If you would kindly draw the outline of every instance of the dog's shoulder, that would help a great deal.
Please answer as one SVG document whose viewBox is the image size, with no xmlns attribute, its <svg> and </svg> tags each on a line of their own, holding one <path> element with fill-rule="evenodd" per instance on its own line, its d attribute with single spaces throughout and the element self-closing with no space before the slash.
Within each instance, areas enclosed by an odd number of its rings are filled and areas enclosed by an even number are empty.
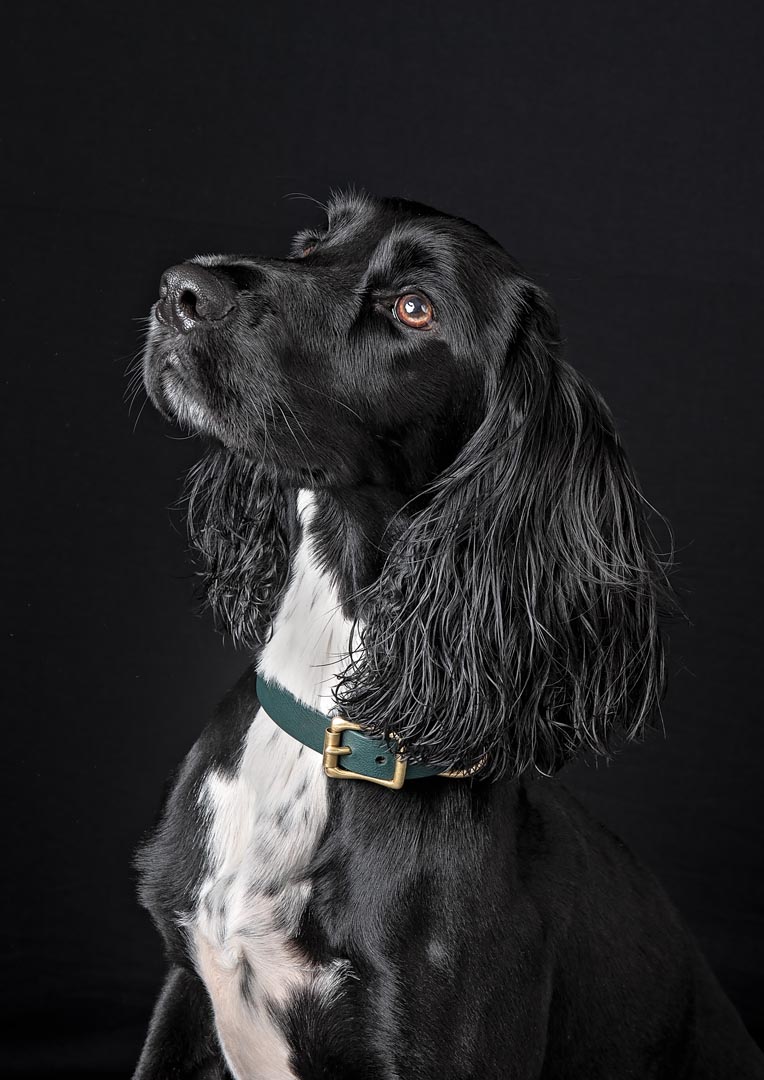
<svg viewBox="0 0 764 1080">
<path fill-rule="evenodd" d="M 663 891 L 652 873 L 617 834 L 599 820 L 568 786 L 557 778 L 542 778 L 519 784 L 518 815 L 518 854 L 536 868 L 545 867 L 554 871 L 562 869 L 568 879 L 577 882 L 581 891 L 577 900 L 590 889 L 601 899 L 604 890 L 630 888 L 639 881 L 643 892 L 654 892 L 663 898 Z M 543 851 L 544 859 L 538 858 Z"/>
<path fill-rule="evenodd" d="M 654 874 L 619 836 L 595 818 L 580 800 L 556 779 L 528 784 L 523 793 L 527 802 L 518 836 L 518 851 L 526 870 L 526 878 L 559 931 L 560 949 L 586 950 L 591 972 L 601 963 L 602 971 L 654 965 L 657 977 L 669 956 L 675 956 L 678 965 L 682 956 L 695 951 L 681 917 Z"/>
<path fill-rule="evenodd" d="M 256 677 L 255 670 L 250 667 L 222 700 L 214 715 L 169 782 L 166 797 L 158 822 L 138 851 L 135 860 L 139 878 L 139 897 L 160 930 L 171 953 L 182 944 L 177 928 L 180 916 L 193 905 L 198 885 L 206 872 L 207 850 L 205 839 L 209 824 L 201 794 L 206 780 L 212 770 L 223 774 L 234 771 L 241 755 L 245 737 L 257 710 Z"/>
</svg>

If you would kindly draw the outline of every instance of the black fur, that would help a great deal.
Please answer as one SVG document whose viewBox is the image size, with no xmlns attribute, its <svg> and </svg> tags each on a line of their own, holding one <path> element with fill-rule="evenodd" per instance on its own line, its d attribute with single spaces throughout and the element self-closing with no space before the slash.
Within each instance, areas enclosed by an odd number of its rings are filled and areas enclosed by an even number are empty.
<svg viewBox="0 0 764 1080">
<path fill-rule="evenodd" d="M 285 502 L 278 487 L 259 464 L 237 458 L 222 448 L 212 450 L 190 473 L 188 479 L 188 525 L 191 542 L 205 562 L 205 597 L 224 628 L 229 630 L 235 643 L 244 643 L 251 647 L 262 646 L 266 641 L 288 571 L 288 531 Z"/>
<path fill-rule="evenodd" d="M 340 699 L 344 713 L 388 737 L 394 732 L 409 754 L 448 768 L 468 768 L 485 759 L 484 775 L 519 775 L 532 767 L 550 773 L 582 747 L 605 753 L 618 730 L 636 736 L 657 707 L 663 684 L 663 653 L 658 627 L 664 572 L 648 541 L 637 484 L 623 453 L 604 402 L 573 369 L 556 358 L 546 302 L 538 293 L 526 291 L 497 385 L 489 388 L 485 418 L 450 468 L 433 483 L 429 505 L 414 516 L 364 600 L 361 659 L 348 671 Z"/>
<path fill-rule="evenodd" d="M 207 598 L 224 628 L 255 652 L 267 641 L 296 540 L 295 490 L 307 486 L 317 494 L 316 537 L 323 564 L 337 580 L 346 614 L 360 621 L 354 654 L 338 691 L 342 710 L 417 759 L 445 768 L 481 767 L 474 781 L 417 780 L 396 794 L 362 783 L 330 781 L 328 824 L 309 874 L 313 891 L 295 944 L 317 962 L 346 958 L 355 975 L 331 1006 L 300 993 L 278 1017 L 291 1045 L 293 1071 L 300 1078 L 581 1078 L 764 1077 L 762 1059 L 660 888 L 617 839 L 595 824 L 555 780 L 539 780 L 581 749 L 607 753 L 616 741 L 638 735 L 657 710 L 665 675 L 658 616 L 669 602 L 663 565 L 654 550 L 637 485 L 602 399 L 558 355 L 556 323 L 547 300 L 494 241 L 473 225 L 412 203 L 353 195 L 332 201 L 325 233 L 299 236 L 290 260 L 220 257 L 199 260 L 233 299 L 231 312 L 181 335 L 159 304 L 146 351 L 146 382 L 157 407 L 212 439 L 210 455 L 190 478 L 191 540 L 204 556 Z M 141 857 L 144 900 L 162 931 L 172 969 L 137 1074 L 142 1078 L 228 1074 L 214 1047 L 212 1020 L 176 913 L 189 910 L 205 870 L 198 793 L 208 769 L 233 770 L 257 704 L 253 676 L 246 674 L 182 767 L 162 822 Z M 394 299 L 413 290 L 430 297 L 436 316 L 431 330 L 410 329 L 393 318 Z"/>
</svg>

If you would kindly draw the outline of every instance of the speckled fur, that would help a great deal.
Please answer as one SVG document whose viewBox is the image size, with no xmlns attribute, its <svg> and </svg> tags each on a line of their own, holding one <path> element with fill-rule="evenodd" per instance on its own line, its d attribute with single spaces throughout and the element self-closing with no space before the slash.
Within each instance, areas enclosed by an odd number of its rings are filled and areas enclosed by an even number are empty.
<svg viewBox="0 0 764 1080">
<path fill-rule="evenodd" d="M 318 754 L 287 735 L 260 708 L 247 733 L 239 767 L 232 776 L 214 770 L 204 779 L 199 799 L 207 825 L 208 873 L 201 884 L 196 910 L 182 921 L 191 942 L 195 962 L 211 999 L 219 1039 L 231 1071 L 238 1080 L 266 1074 L 272 1080 L 290 1079 L 289 1048 L 275 1008 L 283 1006 L 299 991 L 331 997 L 348 966 L 340 958 L 322 968 L 303 955 L 294 940 L 312 888 L 306 872 L 325 825 L 327 809 L 326 781 Z M 302 535 L 292 566 L 290 583 L 275 621 L 273 636 L 260 658 L 259 669 L 311 706 L 321 707 L 330 702 L 334 671 L 345 664 L 351 624 L 342 615 L 335 587 L 316 562 L 309 525 L 316 505 L 308 492 L 298 495 L 298 512 Z"/>
</svg>

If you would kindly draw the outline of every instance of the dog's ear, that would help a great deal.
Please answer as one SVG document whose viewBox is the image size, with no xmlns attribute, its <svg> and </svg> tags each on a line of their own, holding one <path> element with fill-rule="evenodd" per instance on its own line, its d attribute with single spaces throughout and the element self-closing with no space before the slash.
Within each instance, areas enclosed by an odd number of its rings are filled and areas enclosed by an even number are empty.
<svg viewBox="0 0 764 1080">
<path fill-rule="evenodd" d="M 549 774 L 582 747 L 607 754 L 615 736 L 635 737 L 658 706 L 663 688 L 664 660 L 657 616 L 667 590 L 664 568 L 654 552 L 637 483 L 616 434 L 608 407 L 590 385 L 556 355 L 556 320 L 542 292 L 529 285 L 524 290 L 523 312 L 489 396 L 484 420 L 451 468 L 436 481 L 429 504 L 414 517 L 396 544 L 362 614 L 360 644 L 339 688 L 338 700 L 345 714 L 406 750 L 410 757 L 446 769 L 467 769 L 483 761 L 482 776 L 518 775 L 531 767 Z"/>
<path fill-rule="evenodd" d="M 280 596 L 288 573 L 288 529 L 285 500 L 273 477 L 262 467 L 239 457 L 222 448 L 211 450 L 190 472 L 187 480 L 188 528 L 191 545 L 202 557 L 203 594 L 219 625 L 235 643 L 258 650 L 268 639 Z"/>
</svg>

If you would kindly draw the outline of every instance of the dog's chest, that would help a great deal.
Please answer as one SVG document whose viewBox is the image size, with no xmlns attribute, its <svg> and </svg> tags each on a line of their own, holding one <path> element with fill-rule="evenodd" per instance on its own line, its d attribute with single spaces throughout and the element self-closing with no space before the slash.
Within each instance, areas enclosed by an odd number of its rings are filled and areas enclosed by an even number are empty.
<svg viewBox="0 0 764 1080">
<path fill-rule="evenodd" d="M 278 1011 L 298 992 L 324 1001 L 339 989 L 347 966 L 340 960 L 320 968 L 301 953 L 294 940 L 312 888 L 306 872 L 326 823 L 326 782 L 319 755 L 282 732 L 261 709 L 248 729 L 239 765 L 233 774 L 210 771 L 199 794 L 207 825 L 208 874 L 202 883 L 196 908 L 187 925 L 198 969 L 206 984 L 212 1002 L 219 1039 L 231 1069 L 237 1078 L 260 1076 L 273 1080 L 292 1077 L 289 1046 L 278 1021 Z M 332 582 L 316 567 L 308 526 L 313 507 L 310 499 L 302 496 L 299 503 L 303 532 L 291 579 L 274 626 L 273 636 L 260 659 L 260 671 L 315 707 L 329 708 L 334 677 L 347 661 L 350 624 L 342 615 Z"/>
</svg>

